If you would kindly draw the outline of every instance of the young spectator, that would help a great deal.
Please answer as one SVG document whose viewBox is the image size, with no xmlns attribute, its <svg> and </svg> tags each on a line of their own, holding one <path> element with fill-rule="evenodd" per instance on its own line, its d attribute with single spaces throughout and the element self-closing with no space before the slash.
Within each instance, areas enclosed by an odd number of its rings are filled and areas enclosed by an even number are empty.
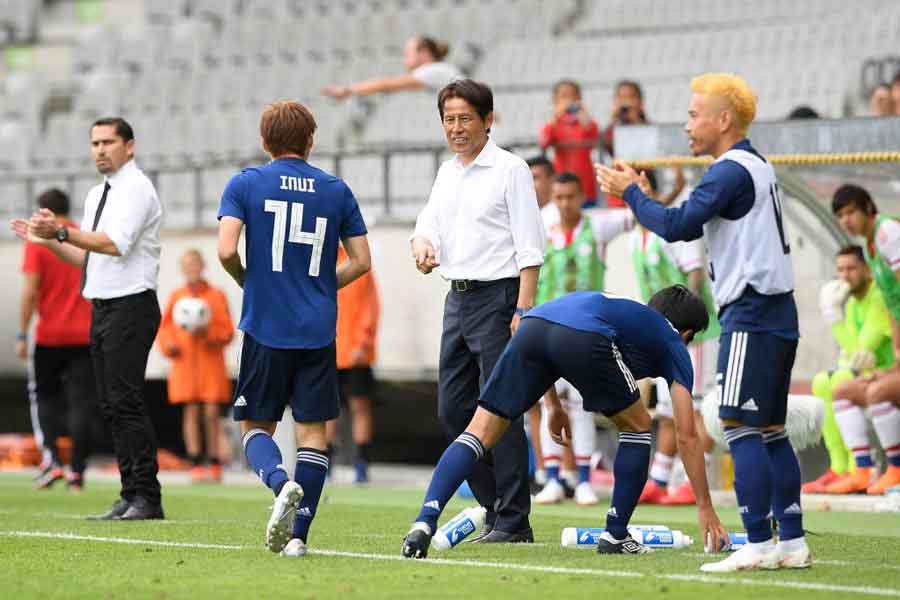
<svg viewBox="0 0 900 600">
<path fill-rule="evenodd" d="M 630 80 L 621 80 L 615 86 L 610 120 L 602 135 L 602 141 L 610 155 L 615 156 L 613 142 L 615 125 L 625 125 L 646 123 L 647 119 L 644 109 L 642 88 L 638 82 Z M 625 203 L 618 197 L 607 195 L 607 207 L 624 207 Z"/>
<path fill-rule="evenodd" d="M 830 485 L 850 474 L 856 467 L 853 453 L 844 440 L 835 417 L 833 391 L 843 384 L 855 379 L 858 370 L 887 369 L 895 363 L 891 339 L 890 317 L 879 288 L 873 281 L 861 247 L 852 244 L 840 250 L 836 256 L 837 280 L 827 283 L 822 292 L 823 300 L 835 293 L 847 300 L 843 305 L 843 315 L 834 311 L 828 303 L 823 303 L 823 317 L 841 348 L 837 369 L 833 371 L 822 371 L 813 378 L 812 385 L 813 393 L 823 400 L 825 408 L 823 436 L 830 460 L 830 467 L 821 477 L 804 485 L 802 491 L 809 493 L 825 493 Z"/>
<path fill-rule="evenodd" d="M 539 142 L 541 148 L 554 148 L 554 167 L 557 172 L 571 172 L 577 175 L 586 200 L 586 207 L 595 206 L 597 197 L 596 182 L 593 168 L 592 153 L 597 144 L 599 137 L 598 125 L 590 116 L 584 108 L 579 84 L 571 80 L 561 80 L 553 86 L 553 119 L 545 124 L 540 133 Z"/>
<path fill-rule="evenodd" d="M 559 211 L 555 204 L 551 199 L 551 191 L 554 177 L 556 173 L 552 163 L 545 156 L 536 156 L 526 161 L 532 173 L 539 208 L 541 209 L 541 217 L 544 223 L 545 228 L 548 229 L 559 221 Z"/>
<path fill-rule="evenodd" d="M 185 285 L 172 292 L 166 305 L 157 339 L 157 345 L 161 353 L 171 360 L 168 382 L 168 397 L 170 403 L 183 405 L 183 433 L 186 449 L 193 466 L 191 473 L 194 481 L 221 481 L 220 445 L 221 435 L 220 407 L 231 400 L 231 386 L 225 363 L 224 348 L 232 340 L 235 330 L 224 293 L 207 282 L 203 277 L 204 261 L 201 252 L 191 249 L 182 255 L 180 263 Z M 202 441 L 205 440 L 205 455 Z"/>
<path fill-rule="evenodd" d="M 608 211 L 591 217 L 583 213 L 585 198 L 578 175 L 565 171 L 556 176 L 552 188 L 552 200 L 559 210 L 560 222 L 550 228 L 544 265 L 541 270 L 535 304 L 541 304 L 575 291 L 600 291 L 604 289 L 606 264 L 605 259 L 607 245 L 616 237 L 634 226 L 634 220 L 629 210 Z M 581 397 L 575 388 L 559 381 L 558 389 L 573 426 L 573 449 L 578 476 L 574 497 L 578 504 L 589 505 L 597 503 L 597 497 L 590 485 L 590 459 L 594 449 L 595 432 L 592 414 L 583 410 Z M 560 479 L 559 466 L 563 448 L 552 440 L 545 425 L 541 427 L 541 444 L 548 483 L 534 499 L 539 504 L 558 503 L 565 497 L 564 488 Z"/>
<path fill-rule="evenodd" d="M 873 90 L 870 96 L 869 105 L 871 116 L 875 117 L 890 116 L 894 115 L 894 103 L 892 99 L 892 86 L 885 83 L 879 83 Z"/>
<path fill-rule="evenodd" d="M 416 36 L 405 43 L 403 60 L 407 73 L 402 75 L 376 78 L 348 85 L 330 85 L 323 88 L 321 93 L 341 101 L 352 95 L 370 95 L 380 93 L 389 93 L 407 90 L 431 90 L 436 92 L 452 81 L 462 78 L 462 74 L 457 67 L 443 60 L 450 50 L 447 43 L 423 36 Z"/>
<path fill-rule="evenodd" d="M 356 448 L 355 469 L 355 483 L 365 483 L 369 481 L 368 468 L 373 431 L 372 399 L 375 385 L 372 366 L 375 359 L 376 339 L 380 310 L 380 304 L 375 280 L 371 271 L 338 291 L 337 302 L 336 360 L 341 397 L 349 404 L 352 422 L 352 436 Z M 330 450 L 336 437 L 338 419 L 327 422 L 326 435 Z M 348 259 L 343 247 L 338 247 L 338 266 Z"/>
</svg>

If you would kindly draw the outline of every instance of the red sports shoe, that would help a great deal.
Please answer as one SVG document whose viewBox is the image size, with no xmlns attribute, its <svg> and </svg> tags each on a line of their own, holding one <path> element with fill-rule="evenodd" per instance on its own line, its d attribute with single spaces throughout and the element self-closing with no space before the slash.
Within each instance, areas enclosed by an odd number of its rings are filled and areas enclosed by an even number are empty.
<svg viewBox="0 0 900 600">
<path fill-rule="evenodd" d="M 666 486 L 661 486 L 651 479 L 648 479 L 639 499 L 639 503 L 646 504 L 660 504 L 662 499 L 666 496 L 667 492 Z"/>
<path fill-rule="evenodd" d="M 817 479 L 806 483 L 802 485 L 801 490 L 802 493 L 825 493 L 828 486 L 838 480 L 841 476 L 829 468 L 824 474 Z"/>
<path fill-rule="evenodd" d="M 672 491 L 669 495 L 663 497 L 659 503 L 665 505 L 692 505 L 696 504 L 696 499 L 693 490 L 689 481 L 686 481 L 676 489 Z"/>
</svg>

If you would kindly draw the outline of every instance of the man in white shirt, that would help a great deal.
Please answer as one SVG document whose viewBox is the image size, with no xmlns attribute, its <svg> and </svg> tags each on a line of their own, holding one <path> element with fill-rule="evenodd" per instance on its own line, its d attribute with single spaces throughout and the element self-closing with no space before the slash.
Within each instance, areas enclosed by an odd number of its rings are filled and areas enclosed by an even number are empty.
<svg viewBox="0 0 900 600">
<path fill-rule="evenodd" d="M 134 162 L 134 136 L 132 128 L 125 120 L 116 117 L 97 120 L 91 128 L 92 158 L 105 180 L 90 190 L 85 201 L 85 213 L 81 229 L 59 226 L 53 213 L 45 208 L 33 215 L 30 220 L 18 219 L 11 223 L 17 235 L 44 245 L 64 260 L 82 268 L 82 295 L 93 303 L 90 340 L 100 406 L 112 434 L 122 485 L 120 497 L 108 512 L 93 518 L 105 520 L 163 519 L 156 453 L 157 449 L 155 433 L 144 404 L 143 391 L 147 359 L 160 322 L 160 310 L 156 295 L 160 250 L 159 232 L 163 211 L 153 184 Z"/>
<path fill-rule="evenodd" d="M 556 172 L 551 162 L 545 157 L 539 155 L 526 161 L 532 173 L 535 190 L 542 220 L 546 231 L 559 222 L 560 218 L 559 209 L 551 198 L 553 182 Z"/>
<path fill-rule="evenodd" d="M 440 265 L 442 277 L 451 282 L 451 290 L 446 297 L 439 369 L 438 415 L 449 435 L 456 436 L 463 432 L 475 410 L 479 392 L 525 312 L 533 306 L 546 241 L 530 171 L 524 160 L 498 147 L 489 137 L 493 116 L 493 96 L 489 87 L 468 79 L 452 82 L 439 93 L 438 106 L 449 148 L 456 155 L 440 167 L 427 204 L 419 215 L 411 242 L 417 268 L 426 275 Z M 528 518 L 530 508 L 527 445 L 521 418 L 509 428 L 487 458 L 476 463 L 468 482 L 478 502 L 488 510 L 484 534 L 475 540 L 483 543 L 528 542 L 534 541 Z"/>
</svg>

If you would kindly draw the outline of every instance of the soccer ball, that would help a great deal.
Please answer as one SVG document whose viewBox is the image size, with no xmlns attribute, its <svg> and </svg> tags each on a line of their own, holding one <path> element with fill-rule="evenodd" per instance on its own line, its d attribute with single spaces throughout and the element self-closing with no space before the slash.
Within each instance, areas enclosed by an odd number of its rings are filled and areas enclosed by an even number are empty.
<svg viewBox="0 0 900 600">
<path fill-rule="evenodd" d="M 210 317 L 210 308 L 206 301 L 200 298 L 190 297 L 184 297 L 177 301 L 173 310 L 173 320 L 177 326 L 191 333 L 206 327 L 209 323 Z"/>
</svg>

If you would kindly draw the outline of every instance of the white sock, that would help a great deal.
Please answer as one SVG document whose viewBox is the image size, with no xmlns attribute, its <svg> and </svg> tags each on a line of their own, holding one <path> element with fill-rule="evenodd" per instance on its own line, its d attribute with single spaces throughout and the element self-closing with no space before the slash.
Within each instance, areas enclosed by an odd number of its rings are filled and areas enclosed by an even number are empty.
<svg viewBox="0 0 900 600">
<path fill-rule="evenodd" d="M 845 399 L 834 399 L 833 404 L 835 418 L 842 436 L 845 442 L 855 455 L 863 453 L 868 455 L 870 451 L 865 416 L 862 408 Z"/>
<path fill-rule="evenodd" d="M 561 471 L 560 475 L 560 479 L 566 482 L 571 488 L 575 488 L 579 484 L 579 479 L 577 471 Z"/>
<path fill-rule="evenodd" d="M 893 404 L 885 402 L 868 407 L 868 413 L 874 429 L 887 457 L 892 458 L 900 454 L 900 411 Z"/>
<path fill-rule="evenodd" d="M 653 462 L 649 474 L 650 478 L 663 485 L 667 485 L 671 475 L 674 458 L 658 451 L 655 452 Z"/>
<path fill-rule="evenodd" d="M 535 482 L 539 485 L 544 485 L 547 481 L 547 475 L 545 469 L 536 469 L 534 475 Z"/>
</svg>

